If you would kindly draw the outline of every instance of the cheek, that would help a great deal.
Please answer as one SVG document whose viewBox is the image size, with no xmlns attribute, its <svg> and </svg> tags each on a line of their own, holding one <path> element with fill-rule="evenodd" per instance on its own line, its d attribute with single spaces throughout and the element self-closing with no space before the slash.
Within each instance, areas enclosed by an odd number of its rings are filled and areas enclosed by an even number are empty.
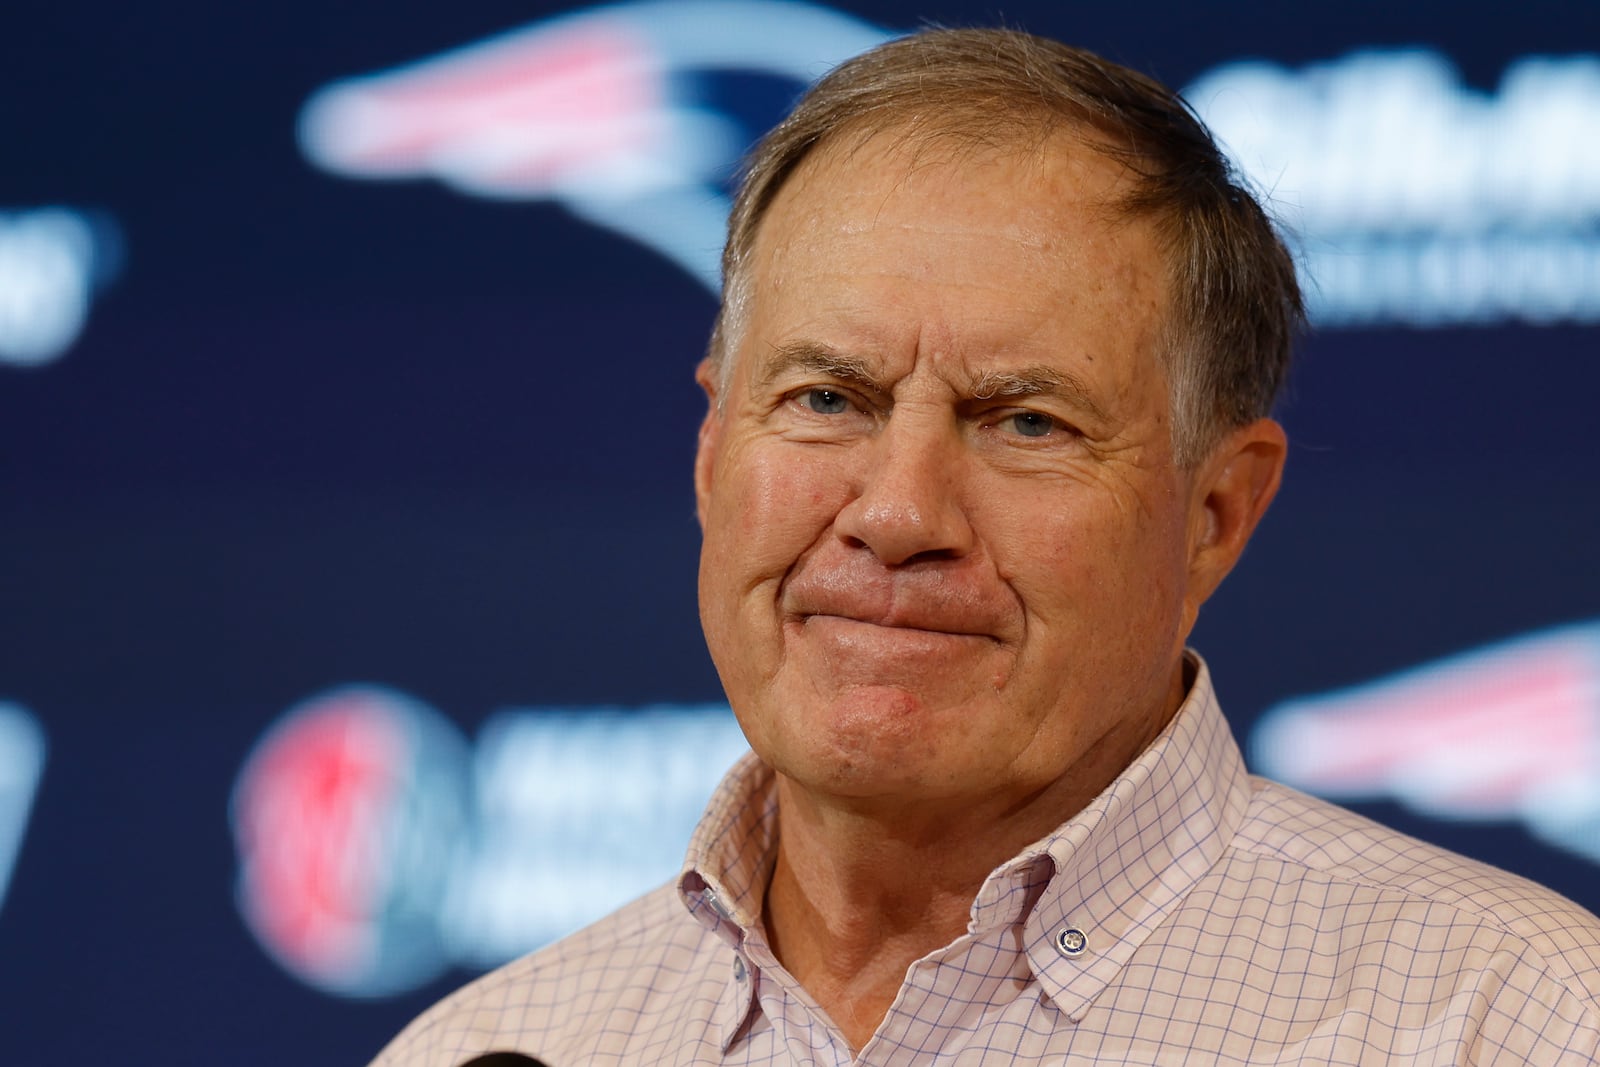
<svg viewBox="0 0 1600 1067">
<path fill-rule="evenodd" d="M 1182 531 L 1159 516 L 1124 508 L 1094 505 L 1086 499 L 1080 507 L 1076 501 L 1056 501 L 1053 507 L 1035 509 L 1011 539 L 1010 559 L 1016 569 L 1012 580 L 1032 616 L 1048 632 L 1072 636 L 1063 638 L 1063 651 L 1077 659 L 1094 649 L 1114 654 L 1115 647 L 1127 648 L 1163 629 L 1178 616 L 1185 571 Z"/>
<path fill-rule="evenodd" d="M 749 570 L 775 575 L 786 570 L 827 530 L 848 499 L 847 483 L 820 456 L 797 454 L 796 447 L 778 444 L 732 452 L 720 469 L 723 474 L 713 489 L 712 521 L 707 530 L 708 548 L 748 576 Z"/>
<path fill-rule="evenodd" d="M 783 581 L 828 531 L 845 498 L 844 480 L 832 477 L 822 465 L 779 442 L 757 441 L 728 449 L 719 457 L 708 500 L 699 578 L 701 617 L 707 644 L 735 708 L 758 707 L 760 688 L 770 685 L 783 657 L 777 605 Z M 766 733 L 760 721 L 746 721 L 742 712 L 741 721 L 756 747 Z"/>
</svg>

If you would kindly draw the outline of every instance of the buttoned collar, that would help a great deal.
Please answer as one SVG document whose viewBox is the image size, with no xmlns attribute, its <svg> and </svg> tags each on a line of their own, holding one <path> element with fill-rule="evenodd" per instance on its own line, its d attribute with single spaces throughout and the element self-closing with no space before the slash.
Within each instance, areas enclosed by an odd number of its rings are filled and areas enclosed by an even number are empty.
<svg viewBox="0 0 1600 1067">
<path fill-rule="evenodd" d="M 712 1016 L 719 1043 L 725 1054 L 750 1015 L 756 999 L 756 978 L 747 959 L 747 940 L 761 936 L 760 920 L 765 892 L 776 858 L 778 821 L 775 774 L 751 752 L 735 763 L 718 787 L 693 835 L 679 881 L 680 898 L 696 920 L 732 948 L 727 976 Z"/>
<path fill-rule="evenodd" d="M 1042 986 L 1064 1013 L 1077 1022 L 1145 940 L 1220 859 L 1244 817 L 1251 793 L 1243 760 L 1215 697 L 1205 664 L 1191 653 L 1195 677 L 1187 699 L 1165 731 L 1082 812 L 989 877 L 974 904 L 974 920 L 984 902 L 1000 891 L 1014 865 L 1026 872 L 1031 857 L 1047 856 L 1055 872 L 1026 917 L 996 915 L 996 921 L 1024 920 L 1024 950 Z"/>
<path fill-rule="evenodd" d="M 1023 950 L 1041 987 L 1071 1020 L 1080 1020 L 1096 996 L 1108 986 L 1135 951 L 1219 859 L 1244 816 L 1250 790 L 1242 759 L 1216 699 L 1204 661 L 1189 653 L 1194 679 L 1186 700 L 1162 734 L 1091 803 L 1070 820 L 993 871 L 980 888 L 970 911 L 969 932 L 974 935 L 1021 924 Z M 691 840 L 678 888 L 686 908 L 735 952 L 715 1017 L 724 1052 L 746 1022 L 755 1001 L 755 982 L 746 955 L 751 947 L 765 955 L 760 922 L 764 894 L 776 857 L 778 814 L 774 773 L 751 753 L 737 763 L 719 786 Z"/>
</svg>

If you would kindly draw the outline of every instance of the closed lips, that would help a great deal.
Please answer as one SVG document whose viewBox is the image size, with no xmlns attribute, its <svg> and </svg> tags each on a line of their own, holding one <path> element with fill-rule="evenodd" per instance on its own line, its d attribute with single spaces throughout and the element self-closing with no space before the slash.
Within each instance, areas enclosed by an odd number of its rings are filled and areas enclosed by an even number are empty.
<svg viewBox="0 0 1600 1067">
<path fill-rule="evenodd" d="M 785 615 L 803 620 L 824 616 L 881 627 L 1001 640 L 1007 629 L 1009 594 L 986 593 L 970 582 L 952 580 L 948 573 L 934 572 L 868 575 L 834 571 L 825 573 L 806 573 L 788 583 L 781 596 Z"/>
</svg>

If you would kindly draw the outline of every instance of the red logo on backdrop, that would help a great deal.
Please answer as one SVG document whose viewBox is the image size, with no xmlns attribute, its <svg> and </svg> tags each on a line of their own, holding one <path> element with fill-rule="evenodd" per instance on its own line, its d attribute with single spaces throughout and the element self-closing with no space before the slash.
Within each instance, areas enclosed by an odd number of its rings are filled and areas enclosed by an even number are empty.
<svg viewBox="0 0 1600 1067">
<path fill-rule="evenodd" d="M 1514 819 L 1524 823 L 1532 834 L 1589 859 L 1600 861 L 1600 624 L 1588 623 L 1543 631 L 1407 671 L 1399 675 L 1338 692 L 1286 702 L 1264 714 L 1253 735 L 1253 759 L 1263 773 L 1320 794 L 1341 799 L 1391 798 L 1432 817 L 1463 819 Z"/>
<path fill-rule="evenodd" d="M 422 704 L 390 689 L 350 686 L 312 699 L 291 710 L 258 744 L 242 771 L 232 800 L 232 820 L 241 863 L 238 904 L 255 935 L 285 968 L 315 986 L 348 995 L 379 996 L 423 983 L 446 964 L 434 920 L 453 856 L 466 824 L 465 745 L 451 724 Z"/>
<path fill-rule="evenodd" d="M 846 13 L 794 0 L 643 0 L 571 12 L 392 69 L 341 79 L 314 93 L 297 122 L 300 144 L 311 162 L 333 174 L 364 179 L 434 178 L 470 194 L 506 200 L 555 199 L 580 218 L 651 246 L 716 292 L 720 289 L 720 252 L 729 204 L 722 187 L 753 134 L 736 115 L 744 101 L 727 100 L 695 79 L 702 73 L 734 70 L 808 83 L 835 64 L 888 38 L 889 34 Z"/>
</svg>

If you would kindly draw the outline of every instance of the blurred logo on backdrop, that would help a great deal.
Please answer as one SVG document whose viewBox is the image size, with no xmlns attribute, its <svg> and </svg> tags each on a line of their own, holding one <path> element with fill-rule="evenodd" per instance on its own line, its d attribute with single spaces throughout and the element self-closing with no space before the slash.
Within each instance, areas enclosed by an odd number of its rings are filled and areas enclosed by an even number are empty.
<svg viewBox="0 0 1600 1067">
<path fill-rule="evenodd" d="M 54 207 L 0 211 L 0 365 L 29 367 L 45 365 L 61 357 L 75 342 L 84 328 L 94 294 L 114 278 L 121 266 L 123 246 L 117 226 L 104 215 Z"/>
<path fill-rule="evenodd" d="M 1475 325 L 1502 322 L 1600 322 L 1600 56 L 1523 57 L 1509 64 L 1495 92 L 1467 87 L 1445 56 L 1417 50 L 1364 51 L 1294 70 L 1261 60 L 1226 63 L 1199 77 L 1184 93 L 1283 216 L 1307 275 L 1312 318 L 1323 327 Z M 777 0 L 651 0 L 572 13 L 397 69 L 340 81 L 313 94 L 300 115 L 299 140 L 308 159 L 331 173 L 353 178 L 435 178 L 469 194 L 504 200 L 555 200 L 582 219 L 642 241 L 716 291 L 728 200 L 723 188 L 745 146 L 761 131 L 739 128 L 728 101 L 694 80 L 695 72 L 720 69 L 760 71 L 806 83 L 837 61 L 886 40 L 891 34 L 820 6 Z"/>
<path fill-rule="evenodd" d="M 315 93 L 299 116 L 299 139 L 307 158 L 331 173 L 354 178 L 434 178 L 468 194 L 506 200 L 555 200 L 579 218 L 643 242 L 714 290 L 729 200 L 723 190 L 742 151 L 762 130 L 744 128 L 695 75 L 714 71 L 754 72 L 806 84 L 846 58 L 885 40 L 890 35 L 849 15 L 795 0 L 648 0 L 584 9 L 393 70 L 339 81 Z"/>
<path fill-rule="evenodd" d="M 1262 717 L 1252 736 L 1252 760 L 1262 774 L 1336 800 L 1393 799 L 1422 814 L 1445 820 L 1514 820 L 1545 842 L 1600 864 L 1600 622 L 1544 631 L 1430 664 L 1366 685 L 1280 704 Z"/>
<path fill-rule="evenodd" d="M 1430 50 L 1400 51 L 1364 51 L 1295 70 L 1257 60 L 1226 64 L 1199 78 L 1184 94 L 1278 211 L 1291 234 L 1310 281 L 1307 295 L 1313 319 L 1322 326 L 1412 325 L 1421 327 L 1489 324 L 1508 321 L 1600 323 L 1600 55 L 1530 56 L 1509 63 L 1495 92 L 1467 87 L 1448 59 Z"/>
<path fill-rule="evenodd" d="M 747 747 L 726 705 L 608 708 L 513 708 L 492 714 L 472 744 L 441 714 L 394 689 L 354 685 L 314 697 L 286 713 L 259 741 L 237 777 L 231 812 L 240 865 L 237 899 L 247 923 L 269 955 L 309 985 L 346 996 L 377 997 L 408 993 L 455 964 L 478 970 L 497 965 L 581 927 L 672 877 L 714 784 Z M 1547 843 L 1600 864 L 1600 626 L 1599 622 L 1544 631 L 1342 691 L 1284 702 L 1266 712 L 1249 738 L 1253 765 L 1270 777 L 1338 801 L 1394 799 L 1423 814 L 1446 820 L 1513 820 Z M 6 731 L 26 719 L 0 707 L 0 757 L 19 748 Z M 43 742 L 25 732 L 34 760 L 25 795 L 36 781 Z M 0 776 L 0 860 L 5 842 L 6 780 Z"/>
<path fill-rule="evenodd" d="M 380 997 L 404 993 L 424 984 L 452 965 L 489 968 L 569 933 L 672 877 L 715 783 L 747 746 L 726 705 L 633 708 L 511 709 L 491 715 L 473 745 L 440 713 L 393 689 L 356 685 L 314 697 L 286 713 L 259 741 L 236 781 L 230 812 L 239 859 L 238 904 L 257 940 L 288 971 L 314 987 L 347 996 Z"/>
<path fill-rule="evenodd" d="M 44 767 L 46 747 L 43 731 L 33 717 L 17 705 L 0 702 L 0 909 L 4 906 L 6 894 L 21 848 L 29 817 Z"/>
</svg>

